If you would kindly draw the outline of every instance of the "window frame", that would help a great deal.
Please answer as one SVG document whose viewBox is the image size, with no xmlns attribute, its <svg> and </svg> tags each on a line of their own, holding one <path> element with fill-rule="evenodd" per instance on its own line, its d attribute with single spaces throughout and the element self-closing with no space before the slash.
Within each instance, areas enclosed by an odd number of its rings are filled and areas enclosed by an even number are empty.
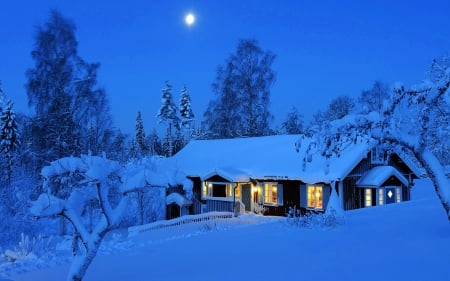
<svg viewBox="0 0 450 281">
<path fill-rule="evenodd" d="M 373 147 L 371 150 L 371 164 L 386 164 L 386 161 L 384 153 L 381 149 L 382 148 L 377 147 Z"/>
<path fill-rule="evenodd" d="M 227 182 L 206 181 L 205 181 L 204 180 L 202 194 L 202 199 L 204 200 L 208 199 L 221 200 L 233 200 L 234 195 L 233 192 L 234 190 L 233 183 Z M 214 192 L 214 185 L 225 185 L 225 197 L 221 197 L 213 196 Z"/>
<path fill-rule="evenodd" d="M 278 192 L 279 192 L 278 188 L 279 184 L 276 182 L 264 182 L 264 199 L 263 201 L 264 205 L 269 205 L 278 206 L 280 202 L 278 202 Z M 275 194 L 274 191 L 274 187 L 275 189 Z"/>
<path fill-rule="evenodd" d="M 317 210 L 323 210 L 324 202 L 324 185 L 320 185 L 314 184 L 316 185 L 307 185 L 306 188 L 307 196 L 307 200 L 306 205 L 308 209 Z M 317 193 L 317 190 L 320 190 L 320 194 L 318 197 Z M 314 202 L 312 205 L 309 203 Z M 311 196 L 312 198 L 314 200 L 311 200 Z M 312 192 L 309 191 L 312 190 Z M 320 204 L 317 203 L 321 202 L 320 203 Z M 320 205 L 320 207 L 317 206 Z"/>
</svg>

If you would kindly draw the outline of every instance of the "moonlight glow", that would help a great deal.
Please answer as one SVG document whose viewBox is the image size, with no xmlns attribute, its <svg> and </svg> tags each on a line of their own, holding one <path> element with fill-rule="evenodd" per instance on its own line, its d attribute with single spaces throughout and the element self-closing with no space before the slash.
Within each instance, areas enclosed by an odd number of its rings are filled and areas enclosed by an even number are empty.
<svg viewBox="0 0 450 281">
<path fill-rule="evenodd" d="M 192 26 L 190 25 L 194 24 L 195 20 L 195 18 L 194 14 L 190 13 L 186 15 L 185 19 L 185 23 L 189 26 Z"/>
</svg>

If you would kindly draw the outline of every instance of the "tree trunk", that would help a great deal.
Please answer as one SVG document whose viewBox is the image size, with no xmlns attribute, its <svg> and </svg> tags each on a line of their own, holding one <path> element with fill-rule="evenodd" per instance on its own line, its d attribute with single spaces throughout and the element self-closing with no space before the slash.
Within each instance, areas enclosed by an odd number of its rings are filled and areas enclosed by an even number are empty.
<svg viewBox="0 0 450 281">
<path fill-rule="evenodd" d="M 446 176 L 442 166 L 437 158 L 433 155 L 431 151 L 423 147 L 421 147 L 413 152 L 415 156 L 424 168 L 433 184 L 436 193 L 445 211 L 446 211 L 447 217 L 450 221 L 450 211 L 449 196 L 448 192 L 450 191 L 449 185 L 449 181 Z"/>
<path fill-rule="evenodd" d="M 67 281 L 82 281 L 86 272 L 93 260 L 96 256 L 102 240 L 104 234 L 99 234 L 95 240 L 90 243 L 86 243 L 86 241 L 82 242 L 89 245 L 86 248 L 86 253 L 76 255 L 73 260 L 71 266 L 67 279 Z"/>
</svg>

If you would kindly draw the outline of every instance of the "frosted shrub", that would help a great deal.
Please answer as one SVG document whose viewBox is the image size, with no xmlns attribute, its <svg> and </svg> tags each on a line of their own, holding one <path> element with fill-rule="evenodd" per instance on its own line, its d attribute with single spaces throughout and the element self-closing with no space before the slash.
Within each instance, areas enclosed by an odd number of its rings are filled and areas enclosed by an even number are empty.
<svg viewBox="0 0 450 281">
<path fill-rule="evenodd" d="M 321 213 L 317 214 L 313 213 L 308 213 L 303 216 L 295 216 L 289 215 L 291 212 L 288 213 L 287 221 L 289 225 L 305 228 L 324 228 L 326 229 L 339 227 L 345 223 L 344 217 L 340 215 L 331 207 L 326 213 Z"/>
<path fill-rule="evenodd" d="M 265 211 L 266 213 L 266 208 L 261 204 L 256 204 L 254 208 L 254 212 L 257 214 L 262 215 L 264 215 Z"/>
<path fill-rule="evenodd" d="M 47 254 L 49 250 L 54 248 L 54 245 L 51 245 L 53 241 L 52 237 L 46 239 L 41 236 L 35 237 L 34 236 L 31 240 L 28 235 L 21 233 L 21 234 L 18 246 L 14 248 L 14 250 L 7 249 L 2 256 L 6 261 L 10 262 L 14 262 L 21 259 L 33 257 L 40 256 Z"/>
</svg>

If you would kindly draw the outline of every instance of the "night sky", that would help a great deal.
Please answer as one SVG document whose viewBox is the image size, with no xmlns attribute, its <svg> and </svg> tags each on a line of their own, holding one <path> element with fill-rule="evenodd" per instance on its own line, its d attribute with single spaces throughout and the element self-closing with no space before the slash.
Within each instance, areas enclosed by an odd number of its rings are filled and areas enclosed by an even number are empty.
<svg viewBox="0 0 450 281">
<path fill-rule="evenodd" d="M 255 38 L 263 50 L 270 50 L 277 55 L 273 68 L 278 74 L 271 93 L 271 111 L 275 115 L 274 126 L 283 120 L 291 106 L 296 106 L 307 119 L 319 109 L 324 109 L 331 99 L 339 95 L 359 96 L 361 90 L 370 88 L 376 79 L 391 83 L 401 81 L 408 85 L 418 83 L 426 77 L 426 72 L 433 58 L 449 53 L 450 45 L 450 0 L 409 1 L 299 1 L 247 1 L 243 0 L 173 1 L 94 1 L 90 0 L 68 1 L 47 0 L 33 1 L 15 0 L 2 3 L 0 9 L 0 76 L 5 94 L 14 101 L 16 112 L 32 113 L 27 104 L 25 71 L 34 65 L 30 55 L 34 42 L 35 27 L 46 22 L 51 9 L 57 9 L 76 24 L 79 55 L 88 62 L 100 62 L 99 84 L 107 90 L 115 125 L 126 133 L 134 133 L 136 113 L 141 110 L 147 134 L 157 125 L 156 115 L 160 105 L 161 92 L 165 80 L 170 80 L 174 87 L 174 100 L 178 104 L 181 87 L 186 84 L 192 98 L 192 104 L 198 123 L 212 95 L 211 84 L 214 80 L 217 66 L 223 63 L 236 48 L 238 39 Z M 187 12 L 193 12 L 197 18 L 195 24 L 189 27 L 183 22 Z"/>
</svg>

